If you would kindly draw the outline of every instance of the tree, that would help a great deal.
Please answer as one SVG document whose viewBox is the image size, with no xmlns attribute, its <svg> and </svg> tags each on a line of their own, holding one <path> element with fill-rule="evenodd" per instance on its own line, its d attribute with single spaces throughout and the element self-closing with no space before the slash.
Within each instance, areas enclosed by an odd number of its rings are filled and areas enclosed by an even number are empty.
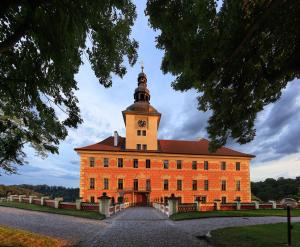
<svg viewBox="0 0 300 247">
<path fill-rule="evenodd" d="M 212 115 L 209 120 L 207 130 L 212 142 L 209 150 L 213 151 L 226 144 L 227 139 L 231 138 L 242 144 L 249 142 L 255 137 L 254 122 L 258 113 L 267 105 L 279 99 L 282 89 L 286 87 L 287 83 L 300 75 L 300 5 L 298 0 L 224 0 L 218 12 L 215 0 L 163 0 L 148 0 L 146 13 L 149 17 L 150 26 L 161 31 L 157 38 L 157 47 L 165 51 L 161 67 L 164 73 L 170 72 L 177 77 L 172 84 L 175 90 L 184 91 L 193 88 L 199 92 L 199 110 L 206 111 L 211 109 Z"/>
<path fill-rule="evenodd" d="M 113 73 L 121 77 L 126 73 L 126 68 L 123 64 L 124 58 L 128 58 L 131 67 L 137 61 L 137 42 L 130 38 L 131 28 L 136 17 L 135 7 L 130 0 L 93 1 L 83 0 L 79 1 L 63 0 L 5 0 L 0 2 L 0 168 L 6 173 L 15 173 L 17 166 L 24 164 L 26 155 L 23 150 L 25 144 L 30 144 L 40 155 L 45 155 L 49 152 L 58 154 L 58 143 L 67 137 L 67 127 L 76 128 L 82 121 L 74 92 L 77 88 L 77 82 L 74 77 L 82 63 L 81 56 L 86 55 L 99 81 L 105 88 L 112 85 L 111 74 Z M 64 113 L 63 117 L 58 116 L 55 110 L 59 109 Z"/>
</svg>

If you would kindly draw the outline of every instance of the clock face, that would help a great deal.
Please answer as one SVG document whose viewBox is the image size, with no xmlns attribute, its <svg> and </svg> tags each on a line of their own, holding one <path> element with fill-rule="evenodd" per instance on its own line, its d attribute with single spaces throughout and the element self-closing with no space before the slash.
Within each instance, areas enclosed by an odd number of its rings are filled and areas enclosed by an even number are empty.
<svg viewBox="0 0 300 247">
<path fill-rule="evenodd" d="M 138 120 L 138 126 L 141 127 L 146 127 L 146 121 L 144 120 Z"/>
</svg>

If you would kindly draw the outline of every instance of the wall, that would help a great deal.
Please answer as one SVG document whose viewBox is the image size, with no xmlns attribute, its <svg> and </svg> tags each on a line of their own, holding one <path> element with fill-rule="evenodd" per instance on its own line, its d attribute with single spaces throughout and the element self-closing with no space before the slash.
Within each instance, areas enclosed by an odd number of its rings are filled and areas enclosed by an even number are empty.
<svg viewBox="0 0 300 247">
<path fill-rule="evenodd" d="M 177 196 L 181 196 L 183 203 L 187 203 L 194 202 L 195 196 L 207 196 L 207 202 L 212 202 L 216 199 L 221 199 L 222 196 L 227 196 L 227 202 L 233 202 L 239 195 L 242 202 L 251 202 L 250 184 L 249 163 L 249 158 L 239 157 L 196 156 L 190 155 L 189 156 L 179 155 L 133 152 L 102 152 L 80 151 L 81 158 L 80 179 L 80 196 L 85 201 L 89 201 L 91 196 L 94 196 L 95 200 L 105 192 L 116 200 L 119 196 L 121 191 L 117 191 L 117 182 L 119 178 L 124 178 L 124 189 L 130 191 L 133 187 L 133 179 L 139 179 L 139 190 L 146 190 L 146 179 L 151 179 L 151 189 L 150 198 L 151 202 L 166 196 L 170 196 L 173 192 Z M 163 191 L 163 179 L 169 179 L 169 191 Z M 89 178 L 95 178 L 95 189 L 89 189 Z M 109 178 L 109 190 L 104 190 L 103 183 L 104 178 Z M 177 179 L 182 179 L 183 191 L 177 191 Z M 221 180 L 227 180 L 227 191 L 221 191 Z M 227 167 L 226 172 L 220 169 L 220 161 L 226 161 Z M 109 167 L 103 167 L 103 157 L 110 158 Z M 241 191 L 236 191 L 235 184 L 236 179 L 241 181 Z M 197 191 L 192 191 L 192 180 L 197 180 L 198 187 Z M 95 167 L 89 167 L 89 157 L 95 157 Z M 117 158 L 123 158 L 123 168 L 117 168 Z M 145 169 L 145 159 L 151 159 L 151 169 Z M 133 168 L 133 158 L 139 159 L 139 168 Z M 182 169 L 178 170 L 176 167 L 176 160 L 182 160 Z M 204 191 L 204 180 L 209 180 L 209 191 Z M 169 160 L 169 169 L 163 169 L 163 160 Z M 241 171 L 235 171 L 235 162 L 241 162 Z M 197 170 L 192 170 L 192 160 L 198 161 Z M 130 203 L 132 201 L 132 192 L 124 195 Z M 206 159 L 209 163 L 209 170 L 204 170 L 203 164 Z"/>
</svg>

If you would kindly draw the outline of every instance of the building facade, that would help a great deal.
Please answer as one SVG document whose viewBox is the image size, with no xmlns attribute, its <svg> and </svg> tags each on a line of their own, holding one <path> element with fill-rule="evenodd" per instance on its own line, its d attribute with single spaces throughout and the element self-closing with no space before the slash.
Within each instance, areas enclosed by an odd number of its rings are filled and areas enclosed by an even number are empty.
<svg viewBox="0 0 300 247">
<path fill-rule="evenodd" d="M 116 201 L 121 200 L 131 202 L 138 205 L 145 205 L 155 201 L 163 201 L 172 194 L 180 198 L 182 203 L 189 203 L 199 199 L 205 202 L 212 202 L 220 199 L 223 203 L 238 200 L 245 202 L 251 202 L 250 177 L 250 161 L 254 156 L 223 147 L 212 153 L 208 152 L 209 141 L 205 139 L 193 141 L 171 140 L 158 140 L 158 132 L 161 115 L 150 103 L 150 93 L 147 87 L 147 76 L 143 72 L 138 75 L 138 86 L 134 93 L 134 103 L 122 112 L 126 130 L 126 137 L 122 137 L 116 132 L 111 136 L 100 142 L 88 146 L 74 149 L 80 156 L 80 196 L 84 201 L 97 202 L 97 198 L 105 192 Z"/>
</svg>

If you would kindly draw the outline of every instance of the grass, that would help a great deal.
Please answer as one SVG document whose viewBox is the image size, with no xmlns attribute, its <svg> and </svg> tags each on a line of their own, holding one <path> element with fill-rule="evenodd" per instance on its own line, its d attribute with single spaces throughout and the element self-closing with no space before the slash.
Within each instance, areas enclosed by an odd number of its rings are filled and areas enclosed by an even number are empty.
<svg viewBox="0 0 300 247">
<path fill-rule="evenodd" d="M 286 216 L 286 210 L 280 209 L 260 209 L 256 210 L 251 210 L 229 211 L 218 211 L 198 212 L 199 211 L 193 212 L 181 213 L 177 213 L 171 216 L 170 215 L 170 219 L 175 220 L 173 221 L 192 219 L 204 218 L 217 217 L 247 217 L 268 216 Z M 300 209 L 296 209 L 291 211 L 291 216 L 300 216 Z"/>
<path fill-rule="evenodd" d="M 66 209 L 58 209 L 45 206 L 35 205 L 36 204 L 31 204 L 16 202 L 0 202 L 0 206 L 17 208 L 22 209 L 36 211 L 51 213 L 57 214 L 66 215 L 84 218 L 95 219 L 100 220 L 105 218 L 105 216 L 97 212 L 87 211 L 76 210 Z"/>
<path fill-rule="evenodd" d="M 286 223 L 279 223 L 277 224 L 257 225 L 253 226 L 241 227 L 235 227 L 216 230 L 212 231 L 211 234 L 212 235 L 211 244 L 215 247 L 267 247 L 271 246 L 274 247 L 287 246 L 287 227 Z M 292 246 L 296 247 L 300 247 L 300 223 L 293 223 L 292 236 Z"/>
<path fill-rule="evenodd" d="M 3 226 L 0 226 L 0 247 L 41 247 L 39 246 L 48 247 L 58 247 L 65 246 L 66 242 L 53 238 L 22 230 L 16 229 L 11 228 Z"/>
</svg>

